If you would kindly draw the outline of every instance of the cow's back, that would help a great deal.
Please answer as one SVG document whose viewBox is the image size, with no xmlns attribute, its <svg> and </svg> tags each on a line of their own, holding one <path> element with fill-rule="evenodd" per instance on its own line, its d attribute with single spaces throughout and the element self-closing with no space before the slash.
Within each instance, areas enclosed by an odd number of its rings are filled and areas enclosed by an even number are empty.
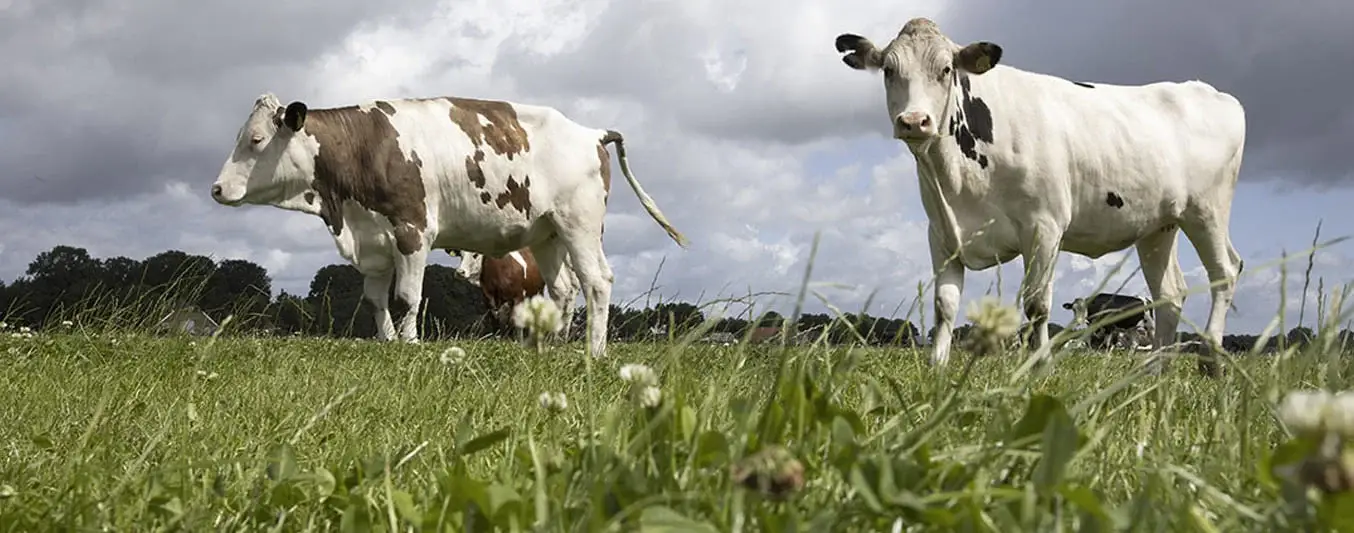
<svg viewBox="0 0 1354 533">
<path fill-rule="evenodd" d="M 1063 249 L 1094 257 L 1129 246 L 1146 234 L 1178 219 L 1189 205 L 1233 189 L 1245 135 L 1244 112 L 1237 99 L 1202 82 L 1160 82 L 1137 86 L 1075 83 L 1059 77 L 999 66 L 983 75 L 970 77 L 974 88 L 992 110 L 993 143 L 982 147 L 991 162 L 986 169 L 970 163 L 959 167 L 956 185 L 966 192 L 953 199 L 960 217 L 998 220 L 998 229 L 1013 227 L 1032 208 L 1046 212 L 1066 226 Z M 993 236 L 1014 246 L 1013 234 Z M 967 231 L 978 223 L 960 221 Z M 1011 246 L 983 245 L 998 251 Z"/>
<path fill-rule="evenodd" d="M 521 248 L 534 231 L 542 231 L 535 219 L 551 209 L 557 198 L 571 193 L 600 174 L 597 150 L 602 131 L 580 125 L 553 108 L 499 101 L 449 97 L 382 101 L 374 105 L 386 112 L 399 135 L 400 149 L 407 154 L 416 152 L 427 193 L 429 226 L 435 228 L 435 248 L 483 250 L 491 255 Z"/>
</svg>

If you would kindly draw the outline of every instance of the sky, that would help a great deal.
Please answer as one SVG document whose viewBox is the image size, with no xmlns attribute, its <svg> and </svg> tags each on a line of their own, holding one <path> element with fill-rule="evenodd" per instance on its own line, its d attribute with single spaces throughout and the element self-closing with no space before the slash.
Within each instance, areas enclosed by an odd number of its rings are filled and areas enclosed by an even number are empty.
<svg viewBox="0 0 1354 533">
<path fill-rule="evenodd" d="M 497 0 L 411 1 L 392 4 L 351 0 L 72 1 L 0 0 L 0 163 L 0 280 L 15 280 L 37 254 L 59 244 L 85 247 L 93 256 L 142 258 L 168 249 L 257 262 L 269 270 L 276 289 L 304 294 L 316 269 L 343 261 L 319 218 L 269 207 L 224 207 L 211 202 L 208 191 L 256 97 L 265 91 L 315 107 L 348 105 L 365 99 L 454 95 L 551 105 L 582 124 L 624 132 L 632 170 L 668 217 L 693 243 L 685 251 L 669 240 L 624 184 L 612 192 L 604 246 L 616 275 L 613 303 L 641 303 L 653 283 L 654 298 L 704 301 L 762 292 L 794 293 L 800 288 L 815 233 L 822 235 L 813 269 L 807 312 L 824 312 L 824 300 L 842 311 L 904 316 L 931 275 L 915 165 L 904 145 L 891 139 L 880 76 L 848 69 L 832 46 L 835 35 L 851 31 L 885 44 L 913 16 L 931 17 L 955 42 L 992 41 L 1002 45 L 1004 64 L 1082 81 L 1131 84 L 1198 78 L 1239 97 L 1247 112 L 1247 151 L 1230 222 L 1234 242 L 1247 264 L 1227 326 L 1228 333 L 1259 333 L 1278 315 L 1285 278 L 1287 325 L 1298 322 L 1306 258 L 1291 259 L 1286 279 L 1277 266 L 1282 254 L 1308 249 L 1319 222 L 1323 240 L 1354 234 L 1354 177 L 1347 156 L 1354 130 L 1354 106 L 1349 105 L 1354 14 L 1338 0 L 1312 0 L 1295 10 L 1267 0 L 1234 0 L 1218 11 L 1215 0 L 1049 0 L 1042 3 L 854 0 L 847 10 L 808 0 Z M 1093 293 L 1109 275 L 1107 290 L 1147 296 L 1132 249 L 1095 260 L 1063 253 L 1055 273 L 1053 322 L 1066 323 L 1072 316 L 1060 304 Z M 1329 288 L 1354 281 L 1354 243 L 1341 243 L 1317 252 L 1304 320 L 1310 326 L 1316 313 L 1316 277 Z M 1190 287 L 1182 331 L 1201 330 L 1208 311 L 1207 281 L 1190 241 L 1180 236 L 1180 255 Z M 962 307 L 989 292 L 1013 303 L 1022 266 L 1018 259 L 997 269 L 967 273 Z M 793 298 L 764 298 L 760 307 L 788 311 Z M 921 302 L 929 326 L 933 312 L 929 285 Z M 455 260 L 437 253 L 434 262 L 453 266 Z"/>
</svg>

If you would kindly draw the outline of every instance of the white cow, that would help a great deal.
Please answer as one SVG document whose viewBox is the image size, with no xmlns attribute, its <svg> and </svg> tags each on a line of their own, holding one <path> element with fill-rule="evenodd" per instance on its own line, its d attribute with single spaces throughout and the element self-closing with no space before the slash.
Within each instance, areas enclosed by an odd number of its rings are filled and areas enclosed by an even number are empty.
<svg viewBox="0 0 1354 533">
<path fill-rule="evenodd" d="M 1081 83 L 999 64 L 1003 48 L 987 41 L 958 46 L 929 19 L 911 19 L 888 45 L 880 49 L 858 34 L 841 34 L 834 43 L 844 63 L 856 70 L 882 71 L 892 135 L 906 144 L 916 160 L 936 282 L 935 305 L 939 326 L 930 361 L 940 365 L 947 363 L 965 269 L 984 270 L 1022 255 L 1026 267 L 1021 292 L 1025 315 L 1037 330 L 1033 345 L 1046 345 L 1053 265 L 1060 250 L 1094 258 L 1135 245 L 1153 299 L 1166 302 L 1156 317 L 1156 347 L 1172 343 L 1186 286 L 1175 252 L 1178 228 L 1191 239 L 1214 285 L 1205 337 L 1220 344 L 1225 318 L 1242 264 L 1228 233 L 1231 202 L 1242 159 L 1245 134 L 1244 108 L 1235 98 L 1201 81 L 1155 83 L 1137 86 Z M 1199 358 L 1200 372 L 1217 375 L 1212 352 Z"/>
<path fill-rule="evenodd" d="M 398 335 L 403 341 L 418 342 L 416 324 L 427 258 L 431 249 L 468 250 L 498 257 L 527 246 L 532 250 L 553 300 L 562 307 L 571 306 L 578 289 L 560 272 L 570 264 L 585 292 L 592 356 L 604 357 L 609 306 L 613 275 L 602 248 L 602 229 L 610 182 L 610 159 L 605 145 L 615 143 L 621 169 L 646 211 L 684 248 L 688 241 L 667 220 L 630 172 L 621 133 L 582 126 L 550 107 L 452 97 L 374 101 L 340 108 L 310 109 L 300 101 L 283 106 L 272 93 L 260 96 L 237 136 L 235 146 L 211 189 L 211 197 L 223 205 L 268 205 L 319 216 L 328 227 L 340 254 L 365 275 L 364 296 L 374 305 L 378 339 L 389 340 L 397 333 L 389 310 L 388 291 L 394 282 L 396 300 L 409 310 L 399 319 Z"/>
</svg>

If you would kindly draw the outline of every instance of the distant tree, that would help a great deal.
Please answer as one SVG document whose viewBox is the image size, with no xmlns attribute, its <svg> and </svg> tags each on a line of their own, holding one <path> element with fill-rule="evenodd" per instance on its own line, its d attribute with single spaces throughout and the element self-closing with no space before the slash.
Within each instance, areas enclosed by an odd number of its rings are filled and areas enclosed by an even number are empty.
<svg viewBox="0 0 1354 533">
<path fill-rule="evenodd" d="M 352 264 L 331 264 L 319 269 L 313 277 L 306 300 L 314 315 L 312 334 L 368 338 L 375 337 L 375 326 L 372 313 L 369 305 L 363 305 L 363 276 Z"/>
<path fill-rule="evenodd" d="M 785 321 L 784 317 L 775 311 L 768 311 L 763 316 L 758 319 L 757 323 L 758 327 L 781 327 Z"/>
<path fill-rule="evenodd" d="M 73 313 L 78 311 L 87 298 L 94 295 L 94 290 L 99 287 L 102 276 L 102 265 L 98 260 L 91 257 L 85 249 L 63 245 L 58 245 L 47 251 L 40 253 L 29 265 L 26 271 L 26 277 L 15 282 L 14 287 L 25 302 L 26 311 L 19 314 L 30 324 L 42 326 L 53 313 Z"/>
<path fill-rule="evenodd" d="M 103 277 L 102 282 L 108 293 L 115 301 L 124 304 L 138 298 L 142 290 L 145 267 L 143 262 L 119 256 L 103 260 Z"/>
<path fill-rule="evenodd" d="M 11 305 L 11 298 L 9 289 L 2 279 L 0 281 L 0 321 L 6 320 L 7 315 Z"/>
<path fill-rule="evenodd" d="M 454 268 L 430 264 L 425 271 L 423 293 L 425 299 L 420 320 L 420 330 L 427 336 L 435 338 L 444 338 L 480 333 L 492 324 L 488 315 L 488 305 L 480 289 L 465 279 L 455 274 Z"/>
<path fill-rule="evenodd" d="M 143 263 L 144 269 L 141 279 L 145 289 L 145 294 L 168 305 L 177 306 L 197 302 L 198 296 L 206 287 L 207 281 L 216 268 L 214 261 L 207 257 L 198 255 L 191 255 L 178 250 L 169 250 L 147 258 Z"/>
<path fill-rule="evenodd" d="M 277 298 L 270 306 L 271 321 L 281 334 L 306 333 L 313 331 L 314 313 L 309 304 L 304 298 L 290 294 L 284 290 L 279 293 Z"/>
<path fill-rule="evenodd" d="M 917 346 L 921 340 L 920 333 L 915 324 L 906 319 L 898 318 L 893 320 L 892 335 L 886 340 L 890 344 L 911 347 Z"/>
<path fill-rule="evenodd" d="M 220 262 L 207 278 L 205 285 L 197 299 L 199 308 L 218 321 L 229 315 L 234 315 L 240 329 L 252 329 L 264 325 L 271 298 L 271 280 L 264 267 L 246 260 L 230 259 Z"/>
<path fill-rule="evenodd" d="M 1311 343 L 1315 338 L 1315 334 L 1311 328 L 1304 326 L 1298 326 L 1290 329 L 1286 337 L 1287 343 L 1292 346 L 1303 347 Z"/>
<path fill-rule="evenodd" d="M 704 315 L 695 305 L 685 302 L 659 303 L 651 315 L 650 326 L 663 326 L 674 325 L 677 334 L 698 327 L 705 319 Z"/>
</svg>

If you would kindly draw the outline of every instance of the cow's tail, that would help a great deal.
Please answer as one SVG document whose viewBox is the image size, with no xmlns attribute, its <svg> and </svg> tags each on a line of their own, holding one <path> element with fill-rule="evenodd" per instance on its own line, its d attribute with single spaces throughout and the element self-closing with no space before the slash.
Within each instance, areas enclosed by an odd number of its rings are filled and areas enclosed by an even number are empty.
<svg viewBox="0 0 1354 533">
<path fill-rule="evenodd" d="M 670 237 L 681 247 L 686 248 L 689 243 L 686 237 L 671 224 L 652 199 L 644 190 L 639 182 L 633 175 L 629 167 L 622 134 L 613 130 L 607 130 L 600 139 L 600 143 L 604 146 L 608 144 L 614 144 L 616 149 L 617 157 L 622 172 L 644 208 L 656 222 L 662 226 Z"/>
</svg>

